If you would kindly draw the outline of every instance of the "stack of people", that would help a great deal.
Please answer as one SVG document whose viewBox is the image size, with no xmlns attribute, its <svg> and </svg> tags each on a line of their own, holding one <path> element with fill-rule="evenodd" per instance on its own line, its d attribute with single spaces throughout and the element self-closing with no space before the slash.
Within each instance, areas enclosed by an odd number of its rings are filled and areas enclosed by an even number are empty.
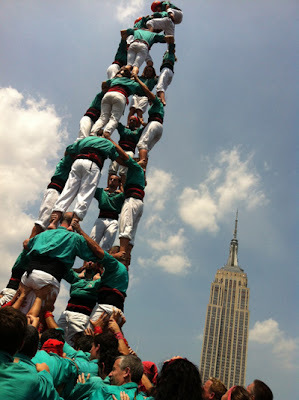
<svg viewBox="0 0 299 400">
<path fill-rule="evenodd" d="M 124 337 L 122 328 L 125 322 L 124 304 L 129 283 L 129 268 L 137 230 L 143 210 L 149 154 L 162 136 L 167 90 L 173 78 L 175 61 L 175 27 L 182 22 L 183 11 L 168 1 L 153 1 L 150 14 L 136 19 L 132 28 L 121 30 L 120 41 L 113 63 L 107 68 L 107 78 L 82 118 L 77 139 L 67 147 L 46 189 L 38 215 L 29 237 L 23 244 L 24 248 L 12 268 L 10 280 L 0 294 L 0 392 L 3 399 L 98 399 L 221 399 L 259 399 L 256 381 L 252 384 L 250 396 L 243 387 L 234 387 L 227 391 L 221 382 L 213 378 L 202 385 L 200 373 L 195 365 L 185 358 L 177 357 L 165 361 L 160 372 L 154 363 L 140 360 Z M 53 312 L 62 279 L 70 283 L 70 296 L 65 309 L 56 323 Z M 99 213 L 89 236 L 80 226 L 94 197 L 98 201 Z M 155 42 L 164 44 L 166 48 L 158 77 L 149 51 Z M 106 184 L 98 187 L 104 162 L 109 157 L 111 161 Z M 120 121 L 132 96 L 126 123 Z M 73 268 L 77 256 L 83 260 L 82 268 Z M 115 139 L 114 131 L 119 133 L 119 141 Z M 238 391 L 244 397 L 234 397 Z M 74 209 L 68 210 L 74 200 Z"/>
</svg>

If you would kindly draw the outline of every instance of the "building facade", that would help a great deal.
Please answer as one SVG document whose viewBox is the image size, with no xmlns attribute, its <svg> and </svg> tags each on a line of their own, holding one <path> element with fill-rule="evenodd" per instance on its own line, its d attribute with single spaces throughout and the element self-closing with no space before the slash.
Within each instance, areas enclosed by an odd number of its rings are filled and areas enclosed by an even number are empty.
<svg viewBox="0 0 299 400">
<path fill-rule="evenodd" d="M 215 377 L 221 380 L 228 388 L 234 385 L 245 385 L 246 372 L 247 350 L 249 327 L 249 289 L 247 286 L 247 276 L 243 269 L 238 265 L 238 250 L 237 229 L 238 215 L 237 213 L 235 224 L 235 230 L 231 241 L 229 255 L 227 263 L 224 267 L 218 269 L 214 281 L 211 285 L 210 297 L 207 309 L 200 366 L 203 382 L 209 379 L 209 377 Z"/>
</svg>

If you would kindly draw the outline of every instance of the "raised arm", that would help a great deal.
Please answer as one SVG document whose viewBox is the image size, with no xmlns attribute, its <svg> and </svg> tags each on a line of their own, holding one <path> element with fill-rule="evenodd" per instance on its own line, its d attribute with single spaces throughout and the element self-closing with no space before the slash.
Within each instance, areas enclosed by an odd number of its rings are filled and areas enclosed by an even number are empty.
<svg viewBox="0 0 299 400">
<path fill-rule="evenodd" d="M 104 258 L 104 250 L 92 239 L 84 232 L 80 226 L 79 222 L 74 222 L 73 225 L 73 227 L 76 231 L 78 233 L 85 239 L 88 245 L 88 246 L 97 258 L 101 259 L 100 260 Z"/>
<path fill-rule="evenodd" d="M 155 96 L 148 88 L 139 78 L 137 75 L 132 73 L 132 76 L 135 80 L 141 87 L 144 92 L 144 93 L 148 98 L 148 99 L 153 101 L 155 98 Z"/>
</svg>

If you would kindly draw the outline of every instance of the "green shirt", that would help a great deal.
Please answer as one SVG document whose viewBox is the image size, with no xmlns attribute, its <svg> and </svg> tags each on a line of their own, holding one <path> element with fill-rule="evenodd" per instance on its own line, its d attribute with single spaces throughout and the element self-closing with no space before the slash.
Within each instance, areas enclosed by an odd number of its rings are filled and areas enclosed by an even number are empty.
<svg viewBox="0 0 299 400">
<path fill-rule="evenodd" d="M 165 38 L 163 34 L 158 34 L 147 30 L 139 29 L 136 30 L 132 29 L 127 29 L 127 33 L 128 35 L 132 35 L 134 36 L 134 40 L 141 40 L 145 41 L 148 45 L 149 49 L 154 43 L 165 43 Z"/>
<path fill-rule="evenodd" d="M 11 355 L 5 352 L 0 352 L 0 387 L 1 399 L 6 400 L 28 399 L 33 400 L 55 400 L 60 399 L 53 386 L 53 380 L 50 374 L 46 371 L 36 372 L 38 371 L 33 372 L 32 368 L 28 368 L 28 366 L 20 363 L 14 363 Z"/>
<path fill-rule="evenodd" d="M 157 83 L 158 79 L 156 77 L 152 78 L 147 78 L 143 76 L 139 77 L 139 79 L 147 86 L 150 91 L 153 90 L 153 89 Z"/>
<path fill-rule="evenodd" d="M 104 138 L 95 136 L 89 136 L 78 141 L 68 146 L 66 150 L 67 154 L 73 155 L 77 155 L 81 153 L 83 149 L 88 148 L 92 148 L 96 150 L 101 153 L 104 158 L 109 158 L 115 160 L 119 155 L 114 145 L 108 140 Z"/>
<path fill-rule="evenodd" d="M 102 99 L 105 93 L 102 91 L 96 95 L 94 99 L 90 105 L 90 108 L 94 108 L 100 111 L 101 111 L 101 105 Z"/>
<path fill-rule="evenodd" d="M 81 279 L 78 281 L 72 284 L 70 288 L 70 296 L 73 297 L 80 299 L 94 300 L 96 303 L 97 297 L 97 291 L 100 286 L 101 282 L 101 277 L 100 279 L 94 280 L 89 280 Z"/>
<path fill-rule="evenodd" d="M 126 192 L 126 190 L 130 185 L 134 186 L 136 185 L 142 188 L 143 190 L 145 187 L 145 183 L 144 172 L 142 168 L 135 160 L 130 157 L 125 163 L 128 168 L 127 176 L 125 185 L 124 189 Z"/>
<path fill-rule="evenodd" d="M 119 123 L 117 129 L 120 136 L 119 145 L 126 151 L 131 151 L 135 152 L 136 146 L 139 140 L 142 133 L 143 127 L 138 128 L 133 131 L 129 128 L 125 127 L 123 124 Z"/>
<path fill-rule="evenodd" d="M 167 6 L 169 5 L 170 8 L 179 10 L 182 11 L 172 3 L 168 1 L 164 1 L 163 3 L 162 1 L 162 11 L 165 11 Z"/>
<path fill-rule="evenodd" d="M 133 80 L 129 78 L 125 77 L 116 77 L 106 81 L 107 86 L 112 88 L 116 86 L 121 86 L 125 88 L 128 95 L 129 96 L 138 92 L 139 93 L 143 93 L 144 96 L 144 94 L 139 84 Z"/>
<path fill-rule="evenodd" d="M 118 400 L 120 397 L 120 392 L 123 391 L 129 396 L 130 400 L 136 399 L 137 400 L 144 400 L 144 397 L 140 394 L 138 394 L 138 386 L 135 382 L 130 382 L 120 386 L 114 385 L 107 385 L 103 384 L 95 391 L 92 394 L 89 398 L 89 400 L 111 400 L 113 394 L 115 395 Z"/>
<path fill-rule="evenodd" d="M 63 386 L 62 397 L 67 397 L 75 385 L 78 373 L 77 368 L 75 364 L 71 359 L 63 358 L 54 353 L 48 353 L 43 350 L 39 350 L 36 354 L 32 359 L 33 364 L 40 363 L 46 363 L 50 369 L 50 373 L 52 377 L 55 388 Z"/>
<path fill-rule="evenodd" d="M 94 196 L 97 201 L 98 201 L 98 205 L 99 209 L 103 210 L 117 212 L 118 214 L 122 211 L 121 210 L 124 200 L 124 194 L 122 193 L 110 193 L 102 188 L 97 188 Z"/>
<path fill-rule="evenodd" d="M 164 107 L 162 103 L 158 97 L 156 95 L 155 98 L 152 103 L 148 111 L 149 117 L 154 114 L 160 114 L 162 121 L 164 117 Z"/>
<path fill-rule="evenodd" d="M 90 379 L 85 382 L 85 384 L 77 383 L 77 384 L 74 388 L 69 397 L 68 400 L 82 400 L 89 399 L 89 398 L 93 392 L 102 387 L 105 383 L 100 377 L 92 376 L 91 375 Z"/>
<path fill-rule="evenodd" d="M 37 256 L 46 256 L 55 259 L 57 259 L 65 264 L 70 271 L 77 256 L 84 260 L 99 261 L 99 260 L 89 248 L 85 239 L 77 233 L 69 231 L 65 228 L 60 226 L 56 229 L 51 230 L 47 230 L 37 235 L 30 240 L 28 244 L 28 257 Z"/>
<path fill-rule="evenodd" d="M 90 360 L 90 353 L 88 352 L 84 352 L 81 350 L 76 350 L 66 342 L 65 343 L 63 349 L 63 350 L 69 358 L 73 359 L 76 364 L 77 365 L 79 370 L 79 374 L 84 373 L 86 376 L 89 372 L 91 376 L 98 376 L 98 359 L 96 359 Z"/>
<path fill-rule="evenodd" d="M 126 293 L 128 287 L 129 279 L 128 271 L 124 265 L 109 254 L 105 250 L 103 259 L 101 262 L 105 269 L 105 270 L 101 278 L 101 287 L 107 287 L 121 291 L 122 293 Z"/>
<path fill-rule="evenodd" d="M 175 44 L 171 43 L 170 42 L 168 49 L 164 54 L 162 63 L 160 68 L 160 72 L 164 67 L 167 67 L 171 69 L 173 72 L 173 66 L 175 62 Z"/>
<path fill-rule="evenodd" d="M 126 40 L 121 40 L 114 59 L 116 61 L 121 65 L 119 66 L 123 66 L 127 64 L 127 44 Z"/>
</svg>

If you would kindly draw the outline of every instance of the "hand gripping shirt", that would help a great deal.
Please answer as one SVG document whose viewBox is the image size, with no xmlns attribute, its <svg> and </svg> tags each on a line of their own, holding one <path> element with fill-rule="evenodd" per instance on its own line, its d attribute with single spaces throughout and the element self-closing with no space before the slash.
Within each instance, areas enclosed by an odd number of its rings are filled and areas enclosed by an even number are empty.
<svg viewBox="0 0 299 400">
<path fill-rule="evenodd" d="M 104 384 L 95 391 L 92 394 L 89 398 L 89 400 L 108 400 L 112 399 L 112 395 L 115 395 L 117 399 L 120 395 L 120 392 L 124 392 L 128 395 L 130 400 L 136 399 L 137 400 L 144 400 L 144 397 L 140 394 L 138 392 L 138 386 L 135 382 L 130 382 L 120 386 L 114 385 L 104 385 Z"/>
<path fill-rule="evenodd" d="M 4 352 L 0 352 L 0 389 L 1 399 L 10 400 L 24 399 L 37 400 L 56 400 L 60 398 L 55 390 L 53 392 L 53 380 L 51 375 L 45 370 L 37 373 L 33 373 L 33 370 L 19 363 L 13 363 L 13 357 L 8 353 Z"/>
<path fill-rule="evenodd" d="M 40 363 L 46 363 L 50 369 L 50 373 L 53 379 L 54 387 L 57 388 L 63 386 L 63 390 L 61 395 L 63 398 L 67 397 L 73 388 L 76 382 L 78 371 L 75 363 L 71 360 L 67 358 L 63 358 L 58 355 L 54 353 L 48 353 L 43 350 L 39 350 L 36 354 L 32 359 L 33 364 Z"/>
</svg>

